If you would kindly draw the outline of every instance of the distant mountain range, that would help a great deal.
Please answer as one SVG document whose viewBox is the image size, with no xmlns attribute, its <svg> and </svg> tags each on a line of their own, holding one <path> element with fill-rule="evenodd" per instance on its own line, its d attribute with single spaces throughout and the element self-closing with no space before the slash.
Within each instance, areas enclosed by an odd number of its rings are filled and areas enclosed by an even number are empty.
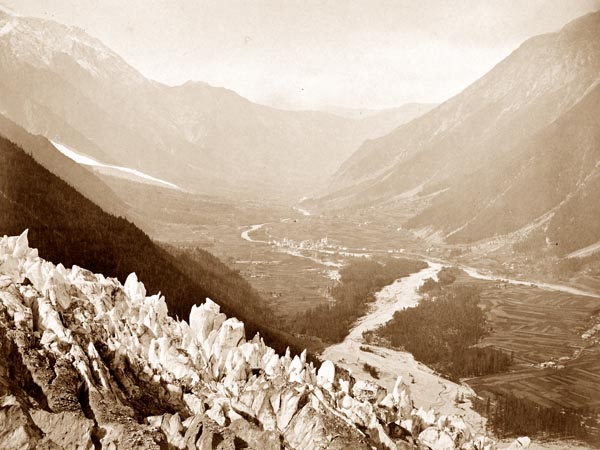
<svg viewBox="0 0 600 450">
<path fill-rule="evenodd" d="M 600 241 L 600 185 L 598 180 L 600 160 L 600 11 L 582 17 L 568 24 L 561 31 L 531 38 L 484 76 L 457 95 L 426 114 L 380 138 L 366 142 L 342 166 L 332 179 L 328 195 L 318 200 L 319 208 L 361 208 L 376 205 L 394 209 L 396 199 L 412 198 L 424 203 L 425 209 L 407 224 L 411 227 L 452 242 L 470 242 L 514 232 L 521 232 L 524 239 L 536 239 L 541 245 L 557 247 L 562 254 Z"/>
<path fill-rule="evenodd" d="M 19 17 L 0 11 L 0 112 L 33 134 L 40 134 L 76 152 L 93 158 L 103 164 L 124 166 L 173 183 L 187 190 L 211 193 L 256 196 L 294 197 L 317 189 L 364 140 L 380 136 L 427 110 L 429 106 L 412 105 L 360 119 L 313 111 L 284 111 L 252 103 L 231 91 L 197 82 L 171 87 L 145 78 L 110 49 L 81 30 L 42 19 Z"/>
<path fill-rule="evenodd" d="M 600 11 L 581 17 L 557 32 L 530 38 L 492 70 L 456 96 L 439 105 L 411 104 L 385 111 L 349 110 L 332 107 L 324 111 L 285 111 L 255 104 L 230 91 L 195 81 L 173 88 L 147 79 L 106 46 L 79 29 L 44 20 L 0 13 L 0 112 L 7 118 L 0 121 L 4 133 L 10 137 L 11 123 L 54 141 L 56 147 L 97 161 L 89 170 L 120 176 L 134 170 L 192 192 L 261 199 L 293 199 L 312 194 L 323 196 L 309 204 L 324 211 L 377 207 L 394 209 L 409 198 L 419 205 L 418 214 L 405 224 L 423 235 L 453 243 L 472 242 L 507 235 L 536 248 L 551 248 L 563 256 L 600 243 L 597 225 L 597 174 L 600 155 L 598 140 L 598 86 L 600 78 Z M 47 167 L 54 160 L 52 171 L 68 170 L 76 188 L 116 215 L 125 207 L 97 186 L 85 186 L 85 175 L 41 143 Z M 27 147 L 31 138 L 16 134 L 16 142 Z"/>
</svg>

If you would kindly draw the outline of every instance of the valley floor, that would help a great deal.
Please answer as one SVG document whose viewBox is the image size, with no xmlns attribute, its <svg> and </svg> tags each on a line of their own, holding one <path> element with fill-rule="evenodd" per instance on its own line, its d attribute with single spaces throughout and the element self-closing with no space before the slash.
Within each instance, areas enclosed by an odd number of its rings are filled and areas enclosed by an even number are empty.
<svg viewBox="0 0 600 450">
<path fill-rule="evenodd" d="M 363 320 L 359 321 L 343 343 L 326 348 L 326 343 L 313 343 L 313 350 L 324 350 L 323 356 L 351 370 L 359 378 L 374 380 L 364 369 L 364 362 L 380 370 L 377 382 L 389 388 L 398 374 L 409 380 L 417 404 L 425 407 L 434 406 L 457 412 L 479 427 L 485 427 L 485 420 L 472 411 L 468 404 L 455 404 L 457 390 L 518 389 L 540 402 L 570 405 L 574 397 L 568 394 L 574 385 L 582 403 L 594 401 L 593 391 L 600 386 L 594 374 L 600 369 L 594 363 L 595 349 L 586 347 L 573 362 L 563 360 L 566 370 L 542 369 L 536 365 L 574 356 L 575 351 L 588 345 L 581 342 L 581 336 L 597 307 L 600 290 L 600 281 L 588 274 L 584 280 L 558 279 L 530 268 L 531 261 L 516 259 L 507 253 L 492 253 L 489 247 L 459 249 L 455 246 L 446 247 L 419 239 L 399 225 L 414 212 L 409 210 L 394 216 L 378 211 L 324 216 L 317 214 L 310 215 L 282 206 L 266 207 L 252 203 L 230 204 L 201 199 L 171 201 L 174 194 L 166 192 L 170 202 L 151 201 L 137 202 L 140 214 L 146 207 L 154 216 L 152 236 L 183 248 L 199 246 L 220 257 L 249 281 L 276 312 L 280 329 L 291 329 L 290 324 L 299 313 L 332 301 L 330 291 L 338 281 L 340 268 L 357 258 L 416 257 L 433 263 L 459 266 L 469 273 L 469 281 L 482 289 L 483 302 L 494 330 L 482 343 L 514 353 L 522 380 L 515 385 L 508 374 L 469 380 L 470 386 L 459 386 L 440 377 L 409 354 L 379 347 L 364 346 L 361 333 L 386 321 L 392 310 L 416 303 L 415 287 L 400 282 L 385 289 L 379 294 L 377 304 Z M 388 302 L 381 299 L 389 294 Z"/>
<path fill-rule="evenodd" d="M 326 348 L 321 355 L 323 359 L 330 360 L 351 371 L 353 375 L 360 379 L 366 379 L 377 383 L 389 390 L 393 388 L 397 376 L 401 376 L 409 386 L 416 405 L 425 409 L 435 408 L 442 414 L 459 416 L 481 433 L 485 427 L 485 419 L 471 409 L 468 401 L 464 403 L 457 403 L 453 400 L 461 394 L 467 398 L 475 393 L 467 386 L 457 384 L 445 379 L 426 366 L 420 363 L 409 353 L 372 345 L 366 345 L 362 333 L 377 328 L 391 319 L 395 311 L 413 306 L 420 300 L 417 290 L 427 278 L 435 278 L 442 265 L 433 263 L 429 267 L 393 283 L 377 293 L 375 302 L 368 314 L 359 320 L 344 341 Z M 362 368 L 365 363 L 378 369 L 379 373 L 376 379 Z"/>
</svg>

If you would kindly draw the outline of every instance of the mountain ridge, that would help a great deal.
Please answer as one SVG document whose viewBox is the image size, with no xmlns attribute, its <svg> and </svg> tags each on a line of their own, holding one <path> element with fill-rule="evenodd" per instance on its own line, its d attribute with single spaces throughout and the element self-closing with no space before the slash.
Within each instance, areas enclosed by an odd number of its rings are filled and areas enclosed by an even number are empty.
<svg viewBox="0 0 600 450">
<path fill-rule="evenodd" d="M 404 125 L 390 134 L 366 144 L 344 163 L 334 178 L 356 177 L 361 166 L 369 167 L 368 159 L 374 160 L 369 165 L 383 164 L 382 171 L 390 170 L 394 164 L 394 158 L 418 154 L 420 148 L 426 146 L 439 135 L 445 139 L 456 139 L 456 137 L 445 135 L 468 117 L 475 124 L 486 107 L 493 107 L 501 110 L 511 106 L 510 102 L 504 102 L 499 109 L 494 103 L 481 103 L 479 99 L 498 98 L 502 99 L 507 96 L 506 89 L 512 89 L 525 101 L 541 87 L 542 81 L 550 85 L 561 86 L 557 81 L 546 76 L 539 76 L 543 71 L 537 70 L 533 62 L 527 60 L 531 57 L 529 48 L 547 44 L 558 53 L 561 45 L 569 44 L 587 37 L 586 43 L 594 49 L 598 46 L 596 40 L 589 39 L 589 34 L 594 34 L 592 29 L 600 20 L 600 12 L 586 15 L 566 25 L 560 32 L 541 35 L 529 39 L 486 74 L 458 94 L 415 121 Z M 579 88 L 582 92 L 596 80 L 598 71 L 591 70 L 598 67 L 598 59 L 591 50 L 586 54 L 591 56 L 592 61 L 586 62 L 590 67 L 582 76 L 587 78 Z M 569 65 L 562 54 L 547 55 L 546 65 L 553 64 L 560 66 Z M 397 136 L 407 142 L 400 142 L 401 149 L 390 148 L 397 145 L 393 140 Z M 565 72 L 557 72 L 565 80 L 572 78 L 572 74 Z M 579 96 L 571 94 L 566 100 L 572 105 Z M 531 69 L 527 79 L 523 79 L 522 67 Z M 539 115 L 555 117 L 551 109 Z M 489 122 L 502 117 L 498 114 L 485 119 Z M 375 156 L 378 151 L 382 152 L 384 158 L 388 158 L 388 162 Z M 494 131 L 497 135 L 501 130 L 498 123 L 494 123 Z M 572 59 L 577 57 L 577 49 L 573 49 Z M 469 108 L 466 102 L 470 102 L 475 107 Z M 459 138 L 475 139 L 467 135 Z M 493 82 L 494 88 L 486 88 Z M 545 109 L 537 106 L 537 112 Z M 513 123 L 518 121 L 512 117 Z M 510 74 L 506 73 L 510 68 Z"/>
<path fill-rule="evenodd" d="M 304 112 L 284 111 L 253 103 L 230 90 L 213 87 L 201 82 L 191 82 L 178 86 L 169 86 L 147 79 L 101 42 L 69 27 L 45 20 L 16 17 L 4 14 L 0 19 L 0 58 L 3 62 L 0 74 L 0 92 L 7 101 L 3 102 L 0 111 L 33 134 L 40 134 L 105 163 L 126 166 L 166 180 L 186 189 L 207 194 L 224 192 L 238 196 L 274 195 L 294 198 L 323 183 L 326 178 L 349 153 L 366 138 L 385 133 L 400 121 L 411 119 L 418 111 L 401 116 L 370 118 L 366 123 L 316 111 Z"/>
<path fill-rule="evenodd" d="M 87 169 L 75 163 L 63 155 L 44 137 L 32 135 L 0 114 L 0 135 L 8 139 L 23 148 L 27 148 L 38 163 L 71 185 L 88 199 L 97 204 L 104 210 L 116 216 L 128 217 L 131 213 L 128 207 L 115 194 L 110 188 L 99 180 Z M 138 222 L 143 222 L 138 218 Z"/>
<path fill-rule="evenodd" d="M 600 113 L 600 84 L 596 84 L 577 104 L 555 121 L 531 137 L 524 145 L 523 153 L 501 163 L 499 171 L 493 174 L 483 173 L 475 175 L 453 190 L 443 193 L 434 202 L 433 206 L 409 222 L 410 226 L 419 227 L 427 223 L 446 224 L 443 229 L 450 232 L 451 241 L 463 240 L 472 241 L 485 237 L 486 230 L 493 229 L 503 234 L 524 226 L 551 211 L 554 216 L 561 210 L 563 204 L 587 189 L 596 176 L 600 162 L 600 130 L 595 121 L 595 115 Z M 487 217 L 485 224 L 468 223 L 459 229 L 459 223 L 468 219 L 455 204 L 457 199 L 468 204 L 479 204 L 478 217 Z M 574 236 L 593 226 L 595 222 L 577 218 L 569 221 L 568 229 Z M 502 214 L 512 222 L 499 229 L 498 219 Z M 488 190 L 487 198 L 493 198 L 494 193 L 501 192 L 490 204 L 484 204 L 484 193 Z M 560 249 L 563 254 L 576 249 L 563 244 Z M 551 242 L 566 242 L 564 230 L 561 239 L 554 239 L 548 235 Z M 502 173 L 513 173 L 509 184 Z M 561 146 L 573 149 L 568 154 L 560 151 Z M 468 237 L 470 227 L 477 228 L 476 234 Z M 595 233 L 591 233 L 586 243 L 591 245 Z M 487 208 L 497 208 L 493 213 L 486 212 Z M 554 217 L 549 217 L 547 223 L 553 223 Z M 442 219 L 440 215 L 444 208 L 446 212 Z M 593 203 L 585 209 L 594 209 Z M 479 192 L 474 189 L 475 185 L 479 186 Z"/>
<path fill-rule="evenodd" d="M 393 208 L 394 197 L 405 197 L 423 203 L 424 210 L 408 222 L 408 226 L 421 229 L 430 234 L 440 233 L 454 243 L 469 242 L 511 232 L 537 218 L 523 213 L 512 215 L 511 211 L 527 207 L 522 198 L 515 197 L 503 207 L 488 215 L 486 225 L 479 225 L 477 233 L 470 232 L 468 224 L 486 212 L 487 205 L 502 194 L 501 185 L 508 189 L 508 181 L 518 175 L 518 165 L 510 166 L 510 161 L 520 160 L 524 165 L 531 140 L 560 124 L 562 119 L 584 102 L 593 114 L 592 101 L 600 79 L 600 39 L 596 39 L 600 25 L 600 11 L 583 16 L 564 26 L 560 31 L 531 38 L 481 78 L 457 95 L 431 111 L 381 138 L 367 142 L 345 163 L 334 177 L 331 192 L 313 202 L 319 208 L 366 208 L 376 205 Z M 565 149 L 548 146 L 554 152 L 548 158 L 560 159 L 560 152 L 573 151 L 573 160 L 564 159 L 567 164 L 576 164 L 577 158 L 589 145 L 588 141 L 577 142 L 587 131 L 576 134 L 577 123 L 573 121 L 567 127 L 571 130 L 571 139 L 561 139 Z M 540 212 L 539 217 L 556 205 L 546 202 L 547 195 L 538 185 L 533 187 L 541 200 L 536 207 L 546 203 L 548 209 Z M 547 173 L 546 184 L 561 177 L 561 166 L 555 166 L 552 172 Z M 543 164 L 545 151 L 540 144 L 537 151 L 537 159 Z M 564 190 L 560 194 L 564 200 L 574 185 L 563 184 Z M 504 226 L 511 217 L 521 220 L 512 227 Z M 593 129 L 597 124 L 582 119 Z M 491 179 L 497 180 L 495 186 L 488 184 Z"/>
</svg>

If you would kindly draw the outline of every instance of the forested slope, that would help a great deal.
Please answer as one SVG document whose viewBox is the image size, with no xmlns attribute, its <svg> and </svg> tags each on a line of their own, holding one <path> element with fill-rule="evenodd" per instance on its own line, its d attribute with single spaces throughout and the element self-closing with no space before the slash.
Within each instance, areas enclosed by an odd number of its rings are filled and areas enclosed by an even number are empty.
<svg viewBox="0 0 600 450">
<path fill-rule="evenodd" d="M 4 138 L 0 138 L 0 235 L 18 235 L 28 228 L 30 244 L 39 249 L 41 257 L 54 261 L 61 261 L 65 266 L 78 265 L 107 276 L 116 277 L 123 283 L 129 273 L 135 272 L 148 288 L 149 293 L 161 292 L 166 297 L 170 314 L 186 319 L 193 304 L 202 303 L 207 296 L 219 303 L 226 314 L 235 316 L 244 321 L 249 335 L 259 331 L 271 346 L 282 352 L 292 339 L 262 324 L 272 323 L 273 314 L 244 279 L 207 252 L 202 252 L 202 258 L 186 258 L 182 255 L 174 256 L 154 243 L 147 235 L 126 219 L 108 214 L 65 182 L 43 167 L 17 145 Z M 292 350 L 301 350 L 293 345 Z"/>
</svg>

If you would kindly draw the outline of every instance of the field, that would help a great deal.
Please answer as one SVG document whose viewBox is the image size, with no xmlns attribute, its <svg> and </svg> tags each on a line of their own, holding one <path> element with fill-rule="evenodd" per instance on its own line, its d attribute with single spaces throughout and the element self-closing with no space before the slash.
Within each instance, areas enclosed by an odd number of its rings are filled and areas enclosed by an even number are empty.
<svg viewBox="0 0 600 450">
<path fill-rule="evenodd" d="M 545 406 L 558 406 L 570 408 L 589 407 L 595 408 L 600 407 L 600 345 L 581 338 L 581 334 L 591 326 L 591 318 L 600 308 L 600 299 L 543 290 L 528 286 L 520 286 L 469 279 L 465 277 L 459 282 L 478 285 L 481 290 L 482 303 L 492 328 L 489 335 L 482 340 L 481 345 L 493 346 L 513 354 L 515 363 L 512 371 L 508 373 L 486 376 L 468 380 L 469 384 L 480 394 L 486 391 L 496 393 L 511 392 L 518 396 L 525 397 Z M 551 366 L 545 369 L 542 365 Z"/>
<path fill-rule="evenodd" d="M 282 252 L 274 252 L 269 248 L 258 250 L 254 249 L 247 255 L 248 260 L 238 247 L 237 257 L 229 264 L 235 268 L 261 293 L 263 298 L 270 304 L 275 306 L 276 314 L 283 318 L 290 318 L 300 311 L 323 304 L 329 301 L 328 288 L 333 286 L 334 282 L 328 275 L 328 270 L 322 266 L 308 259 L 295 257 Z"/>
<path fill-rule="evenodd" d="M 488 392 L 499 394 L 510 392 L 517 396 L 526 398 L 547 407 L 558 406 L 566 408 L 600 408 L 600 349 L 596 348 L 592 349 L 576 360 L 568 363 L 561 369 L 532 369 L 516 370 L 508 374 L 492 375 L 469 380 L 468 383 L 479 395 Z"/>
</svg>

